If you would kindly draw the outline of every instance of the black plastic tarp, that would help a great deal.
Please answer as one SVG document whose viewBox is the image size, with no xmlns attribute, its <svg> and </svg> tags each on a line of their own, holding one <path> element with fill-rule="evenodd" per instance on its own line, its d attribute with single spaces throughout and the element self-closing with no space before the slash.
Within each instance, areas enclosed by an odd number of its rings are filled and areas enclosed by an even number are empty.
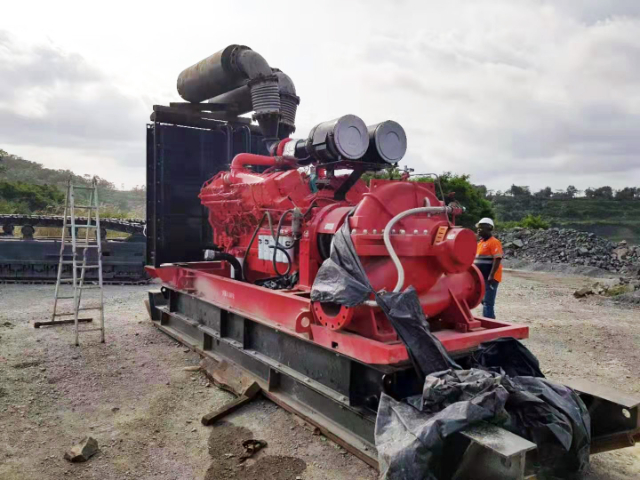
<svg viewBox="0 0 640 480">
<path fill-rule="evenodd" d="M 519 341 L 513 338 L 508 337 L 506 338 L 501 338 L 481 344 L 469 357 L 470 362 L 470 366 L 483 368 L 498 371 L 502 371 L 509 376 L 528 376 L 545 378 L 539 367 L 539 363 L 536 357 Z"/>
<path fill-rule="evenodd" d="M 505 412 L 504 408 L 509 394 L 501 384 L 501 375 L 477 369 L 463 371 L 459 370 L 449 370 L 426 377 L 424 395 L 410 398 L 409 403 L 395 400 L 386 394 L 382 395 L 378 410 L 375 431 L 375 436 L 381 480 L 404 480 L 415 479 L 436 480 L 441 478 L 441 471 L 447 466 L 442 463 L 452 461 L 443 455 L 447 438 L 477 422 L 491 420 L 503 416 Z"/>
<path fill-rule="evenodd" d="M 588 468 L 590 440 L 590 417 L 583 403 L 570 388 L 535 377 L 512 377 L 486 370 L 473 369 L 469 370 L 450 370 L 429 375 L 425 379 L 423 394 L 400 401 L 383 394 L 379 406 L 376 422 L 375 435 L 381 478 L 385 480 L 402 480 L 417 479 L 442 480 L 453 472 L 447 470 L 447 476 L 441 476 L 444 469 L 450 469 L 451 459 L 443 455 L 447 440 L 453 434 L 481 421 L 489 421 L 537 444 L 538 478 L 565 479 L 580 476 Z"/>
<path fill-rule="evenodd" d="M 541 475 L 550 478 L 569 478 L 584 471 L 588 465 L 590 441 L 590 420 L 588 412 L 577 394 L 567 387 L 555 384 L 543 378 L 537 359 L 525 346 L 515 339 L 502 339 L 484 344 L 464 361 L 464 370 L 451 359 L 438 339 L 431 333 L 416 292 L 412 286 L 399 293 L 375 292 L 371 286 L 351 240 L 348 220 L 334 236 L 330 256 L 319 269 L 311 293 L 311 301 L 330 302 L 351 307 L 359 305 L 373 297 L 390 321 L 406 347 L 419 378 L 425 378 L 422 395 L 397 400 L 382 392 L 377 415 L 375 434 L 382 480 L 440 480 L 451 475 L 451 458 L 445 458 L 449 463 L 445 469 L 443 452 L 451 435 L 481 421 L 490 421 L 537 444 Z"/>
</svg>

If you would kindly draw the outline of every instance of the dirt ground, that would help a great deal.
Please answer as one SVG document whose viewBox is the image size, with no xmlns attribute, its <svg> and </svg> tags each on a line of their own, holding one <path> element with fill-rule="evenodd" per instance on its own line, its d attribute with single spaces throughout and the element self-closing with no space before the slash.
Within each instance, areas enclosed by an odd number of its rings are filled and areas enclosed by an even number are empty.
<svg viewBox="0 0 640 480">
<path fill-rule="evenodd" d="M 73 345 L 72 326 L 33 329 L 33 321 L 47 320 L 52 306 L 53 286 L 0 285 L 0 479 L 228 479 L 376 479 L 375 471 L 322 436 L 318 436 L 286 412 L 267 401 L 260 399 L 231 415 L 214 427 L 203 427 L 199 418 L 229 401 L 234 396 L 210 385 L 200 372 L 184 371 L 184 367 L 198 365 L 198 356 L 151 327 L 143 303 L 148 287 L 106 287 L 107 343 L 102 345 L 96 332 L 82 334 L 80 348 Z M 611 301 L 592 297 L 578 300 L 570 294 L 577 288 L 591 282 L 586 277 L 508 271 L 498 294 L 497 313 L 500 318 L 530 325 L 532 338 L 526 342 L 539 358 L 544 372 L 553 380 L 584 378 L 640 395 L 640 307 L 615 305 Z M 615 480 L 640 478 L 640 447 L 636 447 L 593 456 L 588 479 Z M 84 464 L 72 464 L 63 459 L 64 451 L 88 434 L 97 440 L 101 451 Z M 242 464 L 238 461 L 243 451 L 241 442 L 248 439 L 266 440 L 268 446 Z"/>
</svg>

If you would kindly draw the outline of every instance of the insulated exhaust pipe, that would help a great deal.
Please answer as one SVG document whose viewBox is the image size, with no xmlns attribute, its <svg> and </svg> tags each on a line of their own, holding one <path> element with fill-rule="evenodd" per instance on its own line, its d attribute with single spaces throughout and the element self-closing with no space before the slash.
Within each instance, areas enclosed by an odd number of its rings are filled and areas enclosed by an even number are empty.
<svg viewBox="0 0 640 480">
<path fill-rule="evenodd" d="M 208 100 L 212 103 L 221 103 L 233 105 L 236 115 L 254 111 L 254 117 L 258 122 L 266 139 L 286 138 L 295 128 L 295 116 L 299 101 L 292 80 L 280 70 L 271 68 L 265 59 L 258 53 L 243 45 L 230 45 L 224 49 L 189 67 L 181 72 L 177 81 L 177 90 L 181 97 L 187 101 L 197 103 Z"/>
</svg>

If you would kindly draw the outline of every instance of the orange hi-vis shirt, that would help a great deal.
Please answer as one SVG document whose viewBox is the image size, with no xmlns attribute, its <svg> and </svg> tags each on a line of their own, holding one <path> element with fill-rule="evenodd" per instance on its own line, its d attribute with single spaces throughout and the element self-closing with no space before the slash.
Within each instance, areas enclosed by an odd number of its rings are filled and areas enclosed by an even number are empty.
<svg viewBox="0 0 640 480">
<path fill-rule="evenodd" d="M 481 271 L 486 281 L 492 269 L 494 258 L 503 258 L 503 251 L 501 243 L 498 239 L 492 236 L 487 240 L 481 240 L 478 242 L 476 256 L 474 263 Z M 501 263 L 494 275 L 494 278 L 497 282 L 501 282 L 503 267 Z"/>
</svg>

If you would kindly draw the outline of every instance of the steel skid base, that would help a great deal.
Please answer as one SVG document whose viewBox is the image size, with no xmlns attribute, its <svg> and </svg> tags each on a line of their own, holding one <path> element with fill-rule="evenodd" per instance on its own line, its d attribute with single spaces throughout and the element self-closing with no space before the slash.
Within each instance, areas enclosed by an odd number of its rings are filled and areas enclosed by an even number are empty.
<svg viewBox="0 0 640 480">
<path fill-rule="evenodd" d="M 317 427 L 330 439 L 341 445 L 371 466 L 378 467 L 374 436 L 377 401 L 382 390 L 398 398 L 419 392 L 422 386 L 410 365 L 372 365 L 363 363 L 304 339 L 224 309 L 191 293 L 164 285 L 162 289 L 149 292 L 149 313 L 155 326 L 173 338 L 195 350 L 218 371 L 218 383 L 239 393 L 241 383 L 258 382 L 264 395 L 285 409 L 298 415 Z M 444 452 L 451 452 L 451 458 L 461 459 L 454 464 L 468 467 L 457 470 L 455 480 L 494 478 L 523 480 L 535 478 L 535 444 L 495 426 L 479 425 L 452 437 Z M 571 384 L 581 395 L 592 415 L 592 453 L 630 446 L 639 438 L 638 400 L 586 382 Z"/>
</svg>

